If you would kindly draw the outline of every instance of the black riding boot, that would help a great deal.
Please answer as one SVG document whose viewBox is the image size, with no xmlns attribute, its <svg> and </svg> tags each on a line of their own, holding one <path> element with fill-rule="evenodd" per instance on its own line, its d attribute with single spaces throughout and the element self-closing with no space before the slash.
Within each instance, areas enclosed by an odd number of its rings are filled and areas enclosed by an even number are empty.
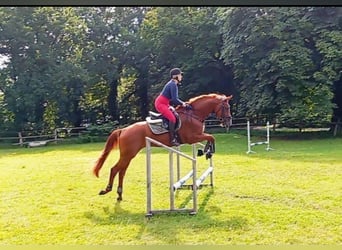
<svg viewBox="0 0 342 250">
<path fill-rule="evenodd" d="M 170 141 L 171 145 L 175 146 L 179 146 L 181 144 L 177 141 L 176 136 L 175 127 L 175 123 L 174 123 L 170 121 L 169 122 L 169 127 Z"/>
</svg>

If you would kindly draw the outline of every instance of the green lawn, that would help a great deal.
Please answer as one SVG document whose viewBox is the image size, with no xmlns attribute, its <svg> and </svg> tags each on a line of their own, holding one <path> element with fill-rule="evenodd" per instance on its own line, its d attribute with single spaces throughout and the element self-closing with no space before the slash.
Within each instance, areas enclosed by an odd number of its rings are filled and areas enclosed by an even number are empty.
<svg viewBox="0 0 342 250">
<path fill-rule="evenodd" d="M 253 148 L 256 154 L 246 154 L 247 149 L 246 136 L 238 134 L 216 134 L 217 143 L 214 158 L 214 188 L 204 187 L 199 191 L 198 198 L 199 211 L 194 217 L 185 213 L 156 215 L 149 219 L 145 218 L 146 208 L 146 181 L 145 150 L 141 151 L 131 163 L 126 175 L 122 202 L 117 204 L 115 191 L 104 196 L 97 196 L 98 192 L 106 186 L 110 168 L 117 159 L 118 151 L 113 151 L 100 173 L 100 179 L 95 178 L 90 172 L 105 143 L 65 145 L 52 145 L 36 148 L 13 148 L 0 150 L 0 245 L 112 245 L 166 245 L 220 244 L 231 245 L 281 245 L 285 244 L 342 245 L 342 215 L 341 210 L 342 178 L 342 138 L 328 138 L 309 140 L 279 139 L 271 138 L 271 147 L 276 150 L 266 152 L 263 144 Z M 153 165 L 153 205 L 158 209 L 169 208 L 168 174 L 168 155 L 162 149 L 154 148 L 152 157 Z M 179 190 L 176 195 L 176 205 L 182 207 L 192 206 L 190 190 Z M 207 167 L 208 163 L 203 157 L 198 160 L 200 172 Z M 184 174 L 189 170 L 190 163 L 182 161 Z M 184 152 L 190 153 L 190 146 L 184 146 Z"/>
</svg>

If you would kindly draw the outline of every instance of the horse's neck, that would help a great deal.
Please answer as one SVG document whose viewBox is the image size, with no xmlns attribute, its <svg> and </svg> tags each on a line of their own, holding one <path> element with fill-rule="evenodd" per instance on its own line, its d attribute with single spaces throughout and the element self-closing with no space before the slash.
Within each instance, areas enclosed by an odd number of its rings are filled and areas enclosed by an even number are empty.
<svg viewBox="0 0 342 250">
<path fill-rule="evenodd" d="M 199 103 L 194 105 L 194 111 L 197 116 L 200 117 L 201 120 L 205 120 L 209 115 L 211 113 L 214 111 L 215 105 L 214 103 L 206 103 L 202 102 L 204 103 Z"/>
</svg>

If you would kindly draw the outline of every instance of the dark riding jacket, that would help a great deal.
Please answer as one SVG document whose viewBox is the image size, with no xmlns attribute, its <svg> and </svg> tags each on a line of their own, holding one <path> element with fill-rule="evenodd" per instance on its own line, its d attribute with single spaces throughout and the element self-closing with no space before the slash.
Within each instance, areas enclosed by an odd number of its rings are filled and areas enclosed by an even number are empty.
<svg viewBox="0 0 342 250">
<path fill-rule="evenodd" d="M 172 78 L 164 87 L 161 93 L 161 95 L 165 97 L 170 100 L 170 104 L 173 105 L 177 106 L 178 105 L 183 105 L 184 102 L 179 99 L 178 94 L 178 86 L 176 82 Z"/>
</svg>

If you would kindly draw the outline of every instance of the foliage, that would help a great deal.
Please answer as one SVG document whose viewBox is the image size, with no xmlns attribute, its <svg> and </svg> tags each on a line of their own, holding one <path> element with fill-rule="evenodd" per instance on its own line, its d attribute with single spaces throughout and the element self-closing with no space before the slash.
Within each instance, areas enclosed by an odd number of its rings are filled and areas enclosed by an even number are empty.
<svg viewBox="0 0 342 250">
<path fill-rule="evenodd" d="M 86 18 L 87 28 L 87 35 L 88 49 L 86 57 L 86 64 L 88 69 L 94 77 L 93 82 L 93 86 L 100 82 L 104 83 L 108 86 L 102 89 L 102 98 L 106 99 L 105 110 L 103 105 L 96 107 L 109 115 L 111 120 L 119 120 L 120 116 L 124 116 L 130 113 L 130 110 L 119 110 L 119 96 L 118 89 L 121 83 L 122 77 L 125 77 L 125 69 L 136 66 L 136 60 L 140 60 L 141 55 L 139 51 L 144 51 L 141 47 L 140 39 L 137 35 L 138 29 L 147 8 L 134 7 L 130 8 L 126 7 L 121 8 L 117 7 L 97 7 L 99 8 L 81 9 L 81 11 Z"/>
<path fill-rule="evenodd" d="M 230 77 L 229 70 L 220 59 L 221 37 L 215 24 L 215 8 L 197 8 L 183 7 L 179 8 L 175 7 L 170 8 L 158 7 L 147 13 L 142 29 L 142 33 L 145 40 L 148 40 L 153 48 L 152 67 L 152 75 L 157 73 L 152 95 L 158 93 L 169 78 L 169 70 L 175 67 L 179 67 L 185 72 L 184 76 L 183 85 L 181 88 L 180 95 L 185 100 L 200 94 L 212 92 L 219 92 L 227 94 L 231 94 L 232 88 L 229 81 Z"/>
<path fill-rule="evenodd" d="M 26 8 L 1 8 L 7 17 L 2 23 L 1 42 L 3 54 L 10 58 L 6 69 L 2 70 L 4 80 L 1 84 L 9 110 L 15 114 L 15 128 L 21 131 L 28 123 L 33 124 L 35 129 L 43 129 L 46 124 L 44 124 L 45 107 L 55 108 L 54 113 L 58 112 L 58 116 L 50 119 L 59 119 L 49 124 L 62 123 L 77 123 L 79 107 L 79 98 L 83 93 L 83 84 L 85 75 L 80 62 L 82 58 L 82 46 L 81 42 L 85 28 L 82 21 L 75 14 L 73 8 L 50 8 L 46 7 L 38 8 L 24 7 Z M 48 106 L 51 101 L 52 105 Z"/>
<path fill-rule="evenodd" d="M 205 93 L 214 92 L 234 95 L 232 108 L 234 116 L 258 116 L 267 115 L 270 119 L 275 118 L 286 125 L 305 128 L 313 123 L 325 124 L 341 113 L 341 79 L 342 7 L 185 7 L 0 7 L 0 59 L 6 59 L 0 63 L 0 129 L 20 131 L 26 129 L 51 131 L 57 126 L 79 126 L 85 123 L 95 124 L 99 121 L 118 121 L 124 124 L 144 119 L 153 105 L 153 101 L 169 78 L 169 70 L 174 67 L 181 67 L 185 74 L 179 93 L 183 100 Z"/>
<path fill-rule="evenodd" d="M 87 134 L 90 136 L 109 136 L 110 133 L 114 130 L 118 128 L 118 122 L 109 122 L 105 123 L 96 125 L 91 125 L 88 127 L 87 128 Z"/>
<path fill-rule="evenodd" d="M 254 8 L 240 8 L 218 9 L 219 21 L 224 39 L 224 45 L 222 49 L 222 57 L 228 65 L 232 65 L 237 87 L 240 91 L 238 103 L 240 115 L 256 116 L 262 114 L 268 114 L 271 118 L 276 116 L 280 121 L 292 126 L 307 126 L 317 122 L 325 123 L 331 120 L 334 106 L 332 102 L 333 95 L 332 82 L 338 80 L 341 67 L 341 29 L 336 21 L 340 10 L 336 8 L 296 8 L 288 7 L 276 8 L 272 7 L 266 8 L 252 7 Z M 326 18 L 321 14 L 329 14 L 337 18 Z M 326 37 L 323 43 L 322 34 Z"/>
</svg>

